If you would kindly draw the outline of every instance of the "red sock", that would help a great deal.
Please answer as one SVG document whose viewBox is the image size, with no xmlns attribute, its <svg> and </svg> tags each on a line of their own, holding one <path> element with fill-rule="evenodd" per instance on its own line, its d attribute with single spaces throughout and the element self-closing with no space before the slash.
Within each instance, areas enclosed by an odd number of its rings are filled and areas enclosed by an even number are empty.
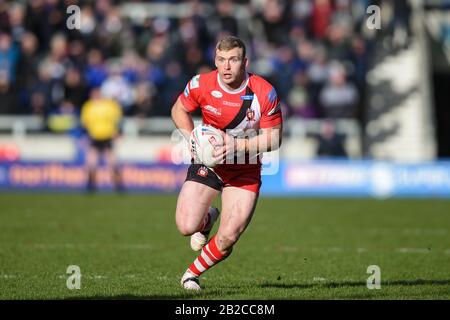
<svg viewBox="0 0 450 320">
<path fill-rule="evenodd" d="M 223 253 L 217 248 L 216 240 L 216 235 L 214 235 L 206 245 L 202 248 L 201 253 L 196 259 L 189 267 L 189 270 L 196 275 L 199 276 L 204 272 L 216 264 L 223 260 L 228 256 Z"/>
</svg>

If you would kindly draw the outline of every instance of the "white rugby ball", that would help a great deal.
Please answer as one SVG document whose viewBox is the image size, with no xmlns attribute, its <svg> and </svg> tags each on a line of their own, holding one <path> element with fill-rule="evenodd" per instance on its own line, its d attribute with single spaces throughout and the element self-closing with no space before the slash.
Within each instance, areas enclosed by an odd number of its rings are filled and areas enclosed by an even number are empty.
<svg viewBox="0 0 450 320">
<path fill-rule="evenodd" d="M 201 124 L 194 128 L 190 136 L 190 142 L 191 152 L 194 158 L 195 163 L 201 163 L 208 167 L 212 168 L 217 165 L 213 158 L 214 145 L 223 145 L 223 139 L 220 130 L 210 125 Z"/>
</svg>

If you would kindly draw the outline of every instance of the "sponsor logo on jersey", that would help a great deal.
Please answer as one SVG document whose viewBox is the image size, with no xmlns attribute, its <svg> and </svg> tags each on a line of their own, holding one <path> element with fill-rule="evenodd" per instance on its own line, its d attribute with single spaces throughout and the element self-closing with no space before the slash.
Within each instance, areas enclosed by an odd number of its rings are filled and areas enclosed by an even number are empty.
<svg viewBox="0 0 450 320">
<path fill-rule="evenodd" d="M 216 98 L 220 98 L 224 95 L 219 91 L 215 90 L 214 89 L 211 93 L 212 96 Z"/>
<path fill-rule="evenodd" d="M 184 92 L 184 96 L 187 97 L 189 96 L 189 85 L 186 85 Z"/>
<path fill-rule="evenodd" d="M 198 169 L 197 174 L 202 177 L 206 177 L 208 175 L 208 171 L 206 167 L 204 166 L 202 166 Z"/>
<path fill-rule="evenodd" d="M 222 100 L 223 105 L 234 107 L 239 107 L 242 105 L 239 103 L 231 102 L 223 100 L 223 102 Z"/>
<path fill-rule="evenodd" d="M 254 95 L 242 95 L 244 96 L 240 96 L 241 100 L 253 100 Z"/>
<path fill-rule="evenodd" d="M 200 75 L 197 75 L 193 77 L 190 82 L 190 89 L 194 89 L 199 87 L 199 81 Z"/>
<path fill-rule="evenodd" d="M 276 106 L 268 112 L 268 116 L 275 114 L 275 113 L 280 111 L 281 109 L 281 103 L 278 103 L 277 106 Z"/>
<path fill-rule="evenodd" d="M 268 98 L 270 102 L 270 103 L 274 103 L 277 98 L 277 94 L 275 88 L 271 88 L 273 89 L 268 93 Z"/>
<path fill-rule="evenodd" d="M 219 109 L 209 105 L 208 105 L 204 106 L 204 108 L 205 110 L 210 112 L 216 115 L 221 115 L 221 109 Z"/>
</svg>

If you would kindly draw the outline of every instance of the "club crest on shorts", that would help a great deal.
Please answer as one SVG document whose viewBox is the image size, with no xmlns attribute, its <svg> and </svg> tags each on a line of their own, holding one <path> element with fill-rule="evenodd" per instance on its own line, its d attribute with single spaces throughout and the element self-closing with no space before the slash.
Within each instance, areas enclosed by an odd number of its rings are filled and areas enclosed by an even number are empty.
<svg viewBox="0 0 450 320">
<path fill-rule="evenodd" d="M 208 171 L 206 167 L 204 166 L 202 166 L 198 169 L 197 174 L 202 177 L 206 177 L 208 173 Z"/>
</svg>

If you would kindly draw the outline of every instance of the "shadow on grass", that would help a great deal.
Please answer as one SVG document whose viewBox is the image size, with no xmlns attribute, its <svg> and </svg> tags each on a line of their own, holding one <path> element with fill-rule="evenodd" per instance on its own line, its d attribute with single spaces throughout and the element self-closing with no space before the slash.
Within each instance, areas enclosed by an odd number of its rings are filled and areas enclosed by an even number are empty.
<svg viewBox="0 0 450 320">
<path fill-rule="evenodd" d="M 228 299 L 235 295 L 243 295 L 243 288 L 239 286 L 233 288 L 211 289 L 206 288 L 200 292 L 187 292 L 181 291 L 170 294 L 160 294 L 142 295 L 130 294 L 108 295 L 99 295 L 81 296 L 65 297 L 64 300 L 181 300 L 222 299 L 225 297 Z M 354 281 L 328 282 L 327 281 L 314 283 L 280 283 L 266 282 L 255 285 L 255 289 L 267 288 L 278 289 L 299 289 L 322 288 L 364 287 L 368 284 L 363 281 Z M 425 285 L 446 286 L 450 286 L 450 280 L 433 280 L 418 279 L 414 280 L 395 280 L 382 282 L 382 286 L 418 286 Z M 283 299 L 281 296 L 275 299 Z M 286 299 L 292 299 L 291 296 Z M 369 294 L 367 297 L 371 297 Z"/>
<path fill-rule="evenodd" d="M 65 300 L 170 300 L 211 299 L 218 299 L 224 296 L 231 296 L 240 293 L 238 288 L 231 290 L 232 289 L 219 290 L 217 289 L 213 290 L 209 290 L 206 287 L 203 291 L 199 292 L 175 292 L 174 294 L 170 294 L 164 295 L 165 294 L 146 295 L 124 294 L 107 296 L 105 295 L 79 296 L 73 297 L 66 297 Z"/>
<path fill-rule="evenodd" d="M 364 281 L 344 281 L 338 282 L 334 281 L 332 282 L 322 281 L 324 282 L 310 283 L 294 283 L 290 284 L 280 283 L 263 283 L 258 286 L 264 288 L 270 288 L 291 289 L 296 288 L 301 289 L 305 289 L 317 287 L 326 287 L 330 288 L 345 287 L 357 287 L 361 286 L 366 287 L 367 283 Z M 382 281 L 381 285 L 390 286 L 409 286 L 432 285 L 450 285 L 450 280 L 431 280 L 418 279 L 414 280 L 402 280 Z"/>
</svg>

